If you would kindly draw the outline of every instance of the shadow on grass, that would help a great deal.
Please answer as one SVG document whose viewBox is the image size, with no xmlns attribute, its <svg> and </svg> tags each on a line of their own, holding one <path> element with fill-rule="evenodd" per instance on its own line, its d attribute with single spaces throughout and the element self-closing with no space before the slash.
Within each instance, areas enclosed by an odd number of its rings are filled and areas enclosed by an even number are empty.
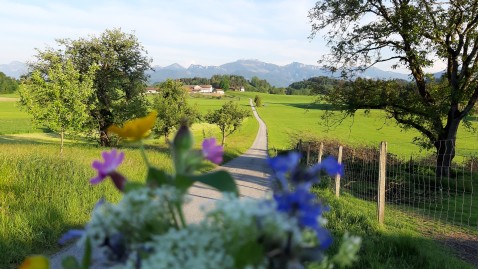
<svg viewBox="0 0 478 269">
<path fill-rule="evenodd" d="M 340 110 L 336 108 L 330 104 L 320 103 L 292 103 L 272 102 L 268 102 L 265 104 L 266 108 L 268 104 L 279 104 L 281 105 L 293 107 L 308 110 L 322 110 L 336 111 Z"/>
<path fill-rule="evenodd" d="M 57 243 L 60 237 L 62 232 L 67 230 L 73 228 L 63 216 L 58 209 L 47 203 L 42 203 L 31 207 L 23 211 L 21 215 L 28 216 L 30 230 L 26 231 L 19 231 L 13 227 L 9 230 L 16 234 L 6 234 L 0 236 L 0 268 L 10 269 L 17 268 L 20 263 L 29 255 L 41 253 L 46 254 L 51 254 L 61 248 Z"/>
</svg>

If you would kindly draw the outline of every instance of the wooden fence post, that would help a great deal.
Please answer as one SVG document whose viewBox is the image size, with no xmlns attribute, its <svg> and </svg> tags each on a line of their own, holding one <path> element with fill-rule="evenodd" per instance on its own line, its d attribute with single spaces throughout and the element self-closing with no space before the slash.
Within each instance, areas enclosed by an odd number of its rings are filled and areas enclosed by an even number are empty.
<svg viewBox="0 0 478 269">
<path fill-rule="evenodd" d="M 377 208 L 377 212 L 378 220 L 379 224 L 384 224 L 385 198 L 386 175 L 386 168 L 387 146 L 387 142 L 382 141 L 380 144 L 379 170 L 378 191 Z"/>
<path fill-rule="evenodd" d="M 323 152 L 323 148 L 324 146 L 322 141 L 320 144 L 318 156 L 318 163 L 321 163 L 322 159 Z"/>
<path fill-rule="evenodd" d="M 341 177 L 340 174 L 337 174 L 335 178 L 335 193 L 336 197 L 339 197 L 340 189 L 340 181 Z M 338 163 L 341 164 L 342 162 L 342 146 L 339 146 L 338 158 L 337 159 Z"/>
</svg>

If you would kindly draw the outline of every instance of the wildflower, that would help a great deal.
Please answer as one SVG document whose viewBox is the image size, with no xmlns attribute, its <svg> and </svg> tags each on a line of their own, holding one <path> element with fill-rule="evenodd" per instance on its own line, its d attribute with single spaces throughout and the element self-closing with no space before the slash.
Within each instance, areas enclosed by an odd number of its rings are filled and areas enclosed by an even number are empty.
<svg viewBox="0 0 478 269">
<path fill-rule="evenodd" d="M 103 151 L 102 155 L 104 162 L 96 160 L 92 163 L 92 167 L 99 173 L 96 177 L 90 179 L 90 184 L 97 184 L 103 181 L 106 177 L 110 176 L 112 179 L 115 185 L 119 190 L 123 190 L 124 184 L 126 180 L 120 173 L 116 172 L 116 168 L 120 165 L 124 158 L 124 153 L 122 152 L 118 153 L 115 148 L 109 152 Z"/>
<path fill-rule="evenodd" d="M 208 138 L 210 139 L 205 139 L 202 143 L 202 148 L 203 156 L 208 160 L 214 163 L 219 164 L 222 162 L 223 158 L 223 151 L 224 151 L 223 147 L 217 144 L 216 143 L 216 139 L 214 138 Z"/>
<path fill-rule="evenodd" d="M 321 248 L 325 249 L 331 244 L 332 238 L 329 231 L 320 226 L 319 219 L 323 211 L 328 210 L 320 204 L 315 202 L 315 195 L 309 192 L 306 188 L 299 187 L 293 192 L 289 192 L 275 193 L 273 197 L 277 204 L 277 210 L 281 212 L 287 213 L 291 216 L 296 217 L 300 226 L 310 228 L 316 232 L 317 239 L 319 240 Z"/>
<path fill-rule="evenodd" d="M 60 245 L 64 245 L 69 241 L 73 239 L 80 238 L 85 232 L 84 230 L 72 229 L 63 234 L 61 238 L 60 238 L 58 242 Z"/>
<path fill-rule="evenodd" d="M 138 118 L 125 122 L 122 128 L 119 127 L 113 124 L 108 129 L 109 132 L 115 133 L 121 137 L 134 141 L 139 140 L 149 135 L 151 128 L 153 127 L 157 117 L 157 112 L 152 110 L 146 117 Z"/>
<path fill-rule="evenodd" d="M 329 156 L 320 163 L 321 164 L 316 165 L 318 170 L 324 169 L 328 175 L 329 174 L 330 176 L 334 176 L 338 174 L 342 176 L 344 175 L 344 168 L 342 164 L 338 163 L 338 161 L 334 158 L 330 156 Z"/>
<path fill-rule="evenodd" d="M 296 152 L 290 152 L 286 155 L 273 157 L 268 159 L 268 163 L 270 167 L 281 184 L 283 188 L 287 188 L 287 180 L 286 175 L 294 170 L 300 161 L 300 154 Z"/>
<path fill-rule="evenodd" d="M 49 261 L 46 257 L 39 255 L 33 255 L 35 256 L 31 256 L 27 257 L 19 267 L 19 269 L 48 269 L 49 267 Z"/>
</svg>

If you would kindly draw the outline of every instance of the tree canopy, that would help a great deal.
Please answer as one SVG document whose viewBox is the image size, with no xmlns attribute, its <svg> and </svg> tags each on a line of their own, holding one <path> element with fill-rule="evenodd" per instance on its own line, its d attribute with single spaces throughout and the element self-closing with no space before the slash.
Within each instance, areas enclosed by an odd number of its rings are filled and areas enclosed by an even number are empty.
<svg viewBox="0 0 478 269">
<path fill-rule="evenodd" d="M 91 66 L 89 71 L 85 75 L 81 75 L 79 71 L 75 69 L 72 62 L 69 60 L 65 62 L 57 61 L 48 67 L 45 75 L 36 69 L 27 79 L 22 82 L 19 92 L 20 94 L 20 104 L 24 107 L 27 112 L 33 116 L 33 122 L 38 125 L 46 127 L 61 135 L 61 140 L 60 153 L 63 149 L 64 133 L 68 131 L 80 132 L 85 130 L 85 124 L 89 118 L 88 115 L 89 111 L 94 108 L 88 102 L 89 98 L 93 95 L 93 75 L 96 70 L 96 66 Z"/>
<path fill-rule="evenodd" d="M 166 142 L 171 131 L 180 126 L 182 122 L 186 121 L 190 125 L 200 118 L 200 114 L 197 107 L 189 105 L 187 101 L 188 99 L 188 92 L 183 88 L 183 84 L 179 81 L 167 80 L 159 85 L 159 92 L 156 96 L 153 102 L 153 107 L 158 113 L 158 117 L 153 132 L 157 135 L 164 135 Z"/>
<path fill-rule="evenodd" d="M 437 165 L 447 171 L 455 154 L 456 133 L 460 124 L 472 111 L 478 98 L 478 78 L 476 74 L 478 70 L 478 2 L 469 0 L 458 1 L 412 0 L 401 1 L 371 0 L 360 1 L 354 0 L 321 0 L 308 12 L 312 25 L 312 38 L 321 31 L 326 31 L 324 35 L 331 51 L 319 61 L 333 71 L 340 70 L 345 75 L 360 71 L 381 62 L 393 61 L 393 67 L 405 66 L 410 72 L 415 84 L 391 89 L 394 97 L 387 100 L 388 113 L 402 126 L 416 129 L 422 133 L 430 145 L 434 145 L 438 152 Z M 442 80 L 438 82 L 426 75 L 425 69 L 443 61 L 447 66 Z"/>
<path fill-rule="evenodd" d="M 93 79 L 93 85 L 94 93 L 89 100 L 89 104 L 94 107 L 90 112 L 89 121 L 92 127 L 99 132 L 101 145 L 110 145 L 110 141 L 106 132 L 107 127 L 114 123 L 119 124 L 129 119 L 142 116 L 146 113 L 147 102 L 143 95 L 148 77 L 145 71 L 149 70 L 152 60 L 146 56 L 147 53 L 134 35 L 125 33 L 119 29 L 105 30 L 100 36 L 91 36 L 75 40 L 67 39 L 57 39 L 57 45 L 61 49 L 48 48 L 41 50 L 37 49 L 36 60 L 30 64 L 30 69 L 44 74 L 55 63 L 52 59 L 59 59 L 63 61 L 70 60 L 81 75 L 88 73 L 92 65 L 97 67 Z"/>
<path fill-rule="evenodd" d="M 2 72 L 0 72 L 0 94 L 5 93 L 12 93 L 16 91 L 17 91 L 19 86 L 17 81 L 13 78 L 7 76 Z"/>
<path fill-rule="evenodd" d="M 240 108 L 236 102 L 230 101 L 225 103 L 224 103 L 220 109 L 208 112 L 205 117 L 206 121 L 209 123 L 217 125 L 221 131 L 222 137 L 222 144 L 224 147 L 226 137 L 233 133 L 241 126 L 244 119 L 250 115 L 250 111 Z"/>
</svg>

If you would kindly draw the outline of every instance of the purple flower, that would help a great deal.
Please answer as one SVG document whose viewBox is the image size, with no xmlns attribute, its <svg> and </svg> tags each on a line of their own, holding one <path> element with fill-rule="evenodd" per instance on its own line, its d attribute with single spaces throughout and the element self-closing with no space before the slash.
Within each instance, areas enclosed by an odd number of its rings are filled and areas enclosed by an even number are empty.
<svg viewBox="0 0 478 269">
<path fill-rule="evenodd" d="M 318 239 L 320 243 L 320 247 L 324 249 L 328 247 L 332 242 L 332 238 L 329 231 L 320 226 L 318 218 L 322 215 L 323 212 L 329 210 L 317 202 L 316 203 L 315 195 L 309 192 L 306 188 L 299 187 L 293 192 L 289 192 L 275 193 L 273 197 L 277 204 L 277 210 L 288 214 L 293 217 L 297 218 L 299 224 L 303 227 L 307 227 L 315 231 Z"/>
<path fill-rule="evenodd" d="M 204 157 L 208 160 L 216 164 L 220 164 L 222 162 L 223 158 L 223 152 L 224 150 L 222 146 L 216 144 L 216 139 L 214 138 L 211 138 L 203 140 L 202 145 L 202 152 Z"/>
<path fill-rule="evenodd" d="M 61 245 L 65 245 L 68 241 L 81 237 L 85 232 L 84 230 L 74 229 L 68 231 L 62 235 L 58 242 Z"/>
<path fill-rule="evenodd" d="M 112 149 L 110 153 L 105 151 L 101 154 L 105 162 L 103 162 L 96 160 L 92 163 L 92 167 L 98 172 L 97 176 L 90 179 L 90 184 L 97 184 L 103 181 L 106 177 L 110 176 L 112 179 L 115 185 L 118 189 L 123 190 L 124 184 L 126 180 L 120 173 L 116 172 L 117 167 L 121 164 L 124 158 L 124 152 L 119 152 L 118 153 L 116 149 Z"/>
</svg>

